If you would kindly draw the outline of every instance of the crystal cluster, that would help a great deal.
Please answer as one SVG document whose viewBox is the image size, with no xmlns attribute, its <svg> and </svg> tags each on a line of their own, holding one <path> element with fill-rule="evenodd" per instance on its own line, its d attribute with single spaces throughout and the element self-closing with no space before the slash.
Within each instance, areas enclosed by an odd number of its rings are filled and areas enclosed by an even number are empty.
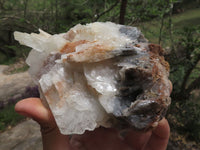
<svg viewBox="0 0 200 150">
<path fill-rule="evenodd" d="M 100 126 L 108 127 L 115 126 L 123 128 L 131 127 L 141 130 L 146 130 L 156 126 L 158 122 L 165 114 L 170 102 L 171 83 L 168 79 L 169 71 L 169 64 L 164 60 L 162 48 L 158 45 L 150 44 L 143 36 L 140 30 L 135 27 L 120 25 L 109 22 L 96 22 L 84 25 L 79 24 L 72 28 L 66 33 L 51 35 L 41 30 L 39 34 L 32 33 L 30 34 L 18 32 L 14 33 L 15 39 L 23 45 L 31 47 L 32 49 L 26 61 L 30 67 L 29 71 L 34 81 L 40 88 L 41 98 L 46 107 L 49 107 L 54 116 L 61 133 L 66 134 L 81 134 L 88 130 L 93 130 Z"/>
</svg>

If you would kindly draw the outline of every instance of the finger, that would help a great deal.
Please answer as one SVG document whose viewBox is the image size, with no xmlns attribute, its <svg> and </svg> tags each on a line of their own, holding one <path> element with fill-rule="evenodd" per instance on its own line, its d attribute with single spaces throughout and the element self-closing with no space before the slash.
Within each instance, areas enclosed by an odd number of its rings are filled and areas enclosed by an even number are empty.
<svg viewBox="0 0 200 150">
<path fill-rule="evenodd" d="M 158 125 L 152 132 L 151 138 L 150 138 L 146 147 L 151 150 L 165 150 L 167 146 L 170 134 L 170 128 L 167 120 L 165 118 L 161 120 Z"/>
<path fill-rule="evenodd" d="M 118 130 L 110 128 L 105 128 L 101 127 L 96 129 L 93 131 L 87 131 L 82 135 L 73 135 L 70 141 L 71 145 L 72 143 L 73 148 L 77 148 L 81 150 L 91 149 L 94 150 L 132 150 L 129 145 L 128 145 L 120 138 Z"/>
<path fill-rule="evenodd" d="M 171 81 L 169 81 L 170 85 L 170 93 L 172 93 L 173 87 L 173 85 Z"/>
<path fill-rule="evenodd" d="M 27 98 L 29 99 L 25 99 L 18 102 L 15 107 L 15 111 L 25 116 L 30 117 L 36 121 L 41 125 L 41 129 L 43 144 L 43 149 L 46 150 L 57 150 L 70 149 L 69 140 L 68 136 L 62 135 L 59 130 L 56 124 L 52 114 L 48 109 L 44 107 L 39 98 Z"/>
<path fill-rule="evenodd" d="M 125 136 L 124 141 L 133 148 L 137 150 L 142 150 L 144 148 L 148 141 L 151 136 L 151 131 L 145 132 L 132 130 Z"/>
<path fill-rule="evenodd" d="M 46 108 L 45 108 L 41 102 L 42 101 L 38 98 L 28 98 L 23 100 L 22 100 L 18 102 L 15 106 L 15 111 L 22 115 L 32 118 L 40 124 L 50 124 L 55 125 L 55 122 L 51 112 Z"/>
</svg>

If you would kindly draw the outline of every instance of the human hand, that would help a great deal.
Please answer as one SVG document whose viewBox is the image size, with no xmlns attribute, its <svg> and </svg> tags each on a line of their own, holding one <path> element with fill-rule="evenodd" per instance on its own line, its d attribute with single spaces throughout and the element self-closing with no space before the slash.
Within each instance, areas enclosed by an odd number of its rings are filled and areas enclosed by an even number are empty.
<svg viewBox="0 0 200 150">
<path fill-rule="evenodd" d="M 66 135 L 62 135 L 59 131 L 52 114 L 49 110 L 42 105 L 40 99 L 36 98 L 29 98 L 18 102 L 15 107 L 16 112 L 25 116 L 29 117 L 33 119 L 39 123 L 41 127 L 42 138 L 43 142 L 43 149 L 46 150 L 165 150 L 169 139 L 170 130 L 169 125 L 166 119 L 162 119 L 159 123 L 157 127 L 153 130 L 145 132 L 130 130 L 122 136 L 120 132 L 116 129 L 110 128 L 109 129 L 105 128 L 98 128 L 93 131 L 87 131 L 82 135 L 74 135 L 70 137 Z"/>
</svg>

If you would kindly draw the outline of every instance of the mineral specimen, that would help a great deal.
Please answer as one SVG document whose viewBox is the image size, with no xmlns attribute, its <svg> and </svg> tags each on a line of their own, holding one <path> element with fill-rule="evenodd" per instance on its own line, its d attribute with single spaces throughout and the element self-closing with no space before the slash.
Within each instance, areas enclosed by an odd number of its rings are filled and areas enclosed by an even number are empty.
<svg viewBox="0 0 200 150">
<path fill-rule="evenodd" d="M 100 126 L 108 127 L 115 126 L 122 128 L 132 127 L 141 130 L 146 130 L 156 126 L 159 120 L 163 118 L 170 103 L 170 98 L 171 84 L 168 79 L 169 71 L 169 64 L 164 60 L 162 48 L 159 45 L 149 44 L 142 34 L 140 30 L 135 27 L 120 25 L 109 22 L 96 22 L 84 25 L 79 24 L 72 28 L 66 33 L 51 35 L 41 30 L 39 34 L 34 33 L 30 34 L 18 32 L 14 33 L 15 39 L 22 44 L 33 48 L 28 57 L 26 62 L 30 67 L 29 72 L 36 83 L 40 88 L 41 98 L 46 106 L 50 108 L 54 116 L 61 133 L 66 134 L 81 134 L 88 130 L 93 130 Z"/>
</svg>

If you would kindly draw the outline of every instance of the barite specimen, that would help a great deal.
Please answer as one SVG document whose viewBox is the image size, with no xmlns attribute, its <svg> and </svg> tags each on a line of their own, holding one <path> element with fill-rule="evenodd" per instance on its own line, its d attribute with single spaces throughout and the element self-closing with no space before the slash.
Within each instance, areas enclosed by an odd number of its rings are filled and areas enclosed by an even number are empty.
<svg viewBox="0 0 200 150">
<path fill-rule="evenodd" d="M 158 121 L 162 119 L 165 114 L 170 102 L 171 83 L 168 79 L 169 73 L 169 64 L 164 60 L 162 48 L 157 45 L 151 44 L 145 39 L 140 30 L 135 27 L 120 25 L 109 22 L 96 22 L 84 25 L 79 24 L 72 28 L 66 33 L 51 35 L 41 30 L 39 34 L 34 33 L 30 34 L 18 32 L 14 33 L 15 39 L 22 44 L 33 48 L 26 61 L 30 67 L 29 72 L 36 83 L 40 88 L 41 98 L 46 106 L 50 108 L 54 116 L 61 133 L 66 134 L 82 134 L 87 130 L 93 130 L 99 126 L 110 127 L 117 126 L 121 128 L 127 128 L 131 127 L 141 130 L 147 130 L 157 125 Z"/>
</svg>

